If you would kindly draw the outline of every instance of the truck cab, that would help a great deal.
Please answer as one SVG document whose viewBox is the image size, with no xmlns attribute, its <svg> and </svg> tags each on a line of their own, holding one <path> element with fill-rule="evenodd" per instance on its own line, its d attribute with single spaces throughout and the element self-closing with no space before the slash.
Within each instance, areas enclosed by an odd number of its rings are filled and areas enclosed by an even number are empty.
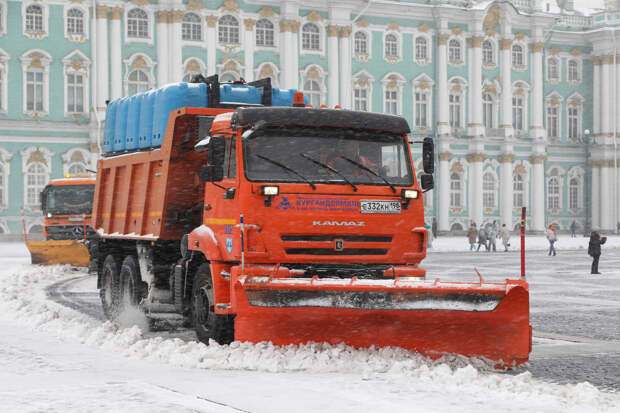
<svg viewBox="0 0 620 413">
<path fill-rule="evenodd" d="M 44 234 L 47 240 L 82 240 L 92 237 L 95 233 L 90 226 L 96 178 L 80 177 L 51 180 L 41 193 L 42 210 L 44 217 Z"/>
</svg>

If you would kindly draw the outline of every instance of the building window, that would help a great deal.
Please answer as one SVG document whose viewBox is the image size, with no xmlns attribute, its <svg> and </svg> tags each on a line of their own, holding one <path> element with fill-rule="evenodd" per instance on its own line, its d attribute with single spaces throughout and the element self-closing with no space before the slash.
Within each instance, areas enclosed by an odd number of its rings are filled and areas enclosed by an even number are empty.
<svg viewBox="0 0 620 413">
<path fill-rule="evenodd" d="M 424 60 L 422 61 L 428 60 L 428 49 L 427 42 L 426 38 L 420 36 L 416 38 L 415 43 L 415 56 L 416 60 Z"/>
<path fill-rule="evenodd" d="M 239 24 L 238 20 L 234 17 L 230 15 L 225 15 L 219 19 L 218 24 L 218 39 L 220 43 L 229 44 L 239 44 Z"/>
<path fill-rule="evenodd" d="M 492 95 L 486 92 L 483 96 L 483 123 L 486 128 L 493 128 L 494 124 L 493 120 L 494 108 L 494 103 Z"/>
<path fill-rule="evenodd" d="M 357 111 L 362 111 L 366 112 L 369 111 L 369 88 L 361 86 L 356 86 L 354 89 L 354 109 Z"/>
<path fill-rule="evenodd" d="M 558 59 L 554 58 L 549 58 L 547 61 L 547 76 L 549 81 L 559 81 L 559 64 Z"/>
<path fill-rule="evenodd" d="M 67 113 L 84 113 L 84 76 L 81 74 L 67 74 L 66 80 L 67 92 Z"/>
<path fill-rule="evenodd" d="M 1 65 L 0 67 L 0 112 L 5 111 L 6 111 L 5 105 L 4 102 L 5 82 L 5 73 Z"/>
<path fill-rule="evenodd" d="M 270 20 L 266 19 L 260 19 L 256 24 L 256 45 L 266 47 L 273 47 L 275 43 L 274 42 L 274 25 Z"/>
<path fill-rule="evenodd" d="M 453 172 L 450 176 L 450 208 L 462 208 L 462 183 L 460 174 Z"/>
<path fill-rule="evenodd" d="M 523 67 L 524 65 L 524 59 L 523 48 L 522 46 L 518 44 L 514 44 L 513 46 L 512 44 L 512 65 L 515 67 Z"/>
<path fill-rule="evenodd" d="M 138 9 L 133 9 L 128 12 L 127 17 L 127 33 L 128 37 L 133 38 L 149 38 L 149 30 L 148 26 L 149 22 L 148 15 L 144 10 Z"/>
<path fill-rule="evenodd" d="M 525 206 L 525 180 L 523 174 L 514 174 L 513 177 L 513 205 L 516 209 Z"/>
<path fill-rule="evenodd" d="M 228 72 L 221 75 L 220 75 L 219 79 L 220 83 L 227 83 L 234 82 L 238 80 L 238 77 L 236 73 L 234 72 Z"/>
<path fill-rule="evenodd" d="M 559 109 L 558 105 L 547 104 L 547 136 L 556 140 L 559 136 Z"/>
<path fill-rule="evenodd" d="M 43 72 L 38 70 L 28 70 L 26 73 L 26 112 L 43 112 L 43 88 L 44 90 Z"/>
<path fill-rule="evenodd" d="M 547 191 L 548 209 L 555 210 L 560 209 L 560 188 L 559 181 L 557 177 L 552 177 L 548 180 Z"/>
<path fill-rule="evenodd" d="M 357 31 L 354 36 L 354 49 L 355 55 L 360 56 L 368 56 L 368 38 L 366 33 L 362 31 Z"/>
<path fill-rule="evenodd" d="M 136 69 L 129 73 L 128 78 L 128 96 L 129 96 L 149 90 L 149 77 L 144 71 L 139 69 Z"/>
<path fill-rule="evenodd" d="M 43 32 L 43 10 L 41 6 L 37 5 L 31 5 L 26 8 L 26 23 L 25 28 L 27 32 Z"/>
<path fill-rule="evenodd" d="M 415 124 L 417 128 L 428 128 L 428 121 L 427 117 L 428 109 L 428 94 L 418 90 L 415 94 Z"/>
<path fill-rule="evenodd" d="M 308 97 L 309 103 L 315 108 L 319 108 L 321 104 L 321 89 L 319 83 L 315 80 L 307 80 L 304 85 L 304 95 Z"/>
<path fill-rule="evenodd" d="M 452 129 L 458 129 L 462 127 L 461 118 L 462 105 L 461 98 L 461 94 L 449 94 L 449 119 L 450 125 Z"/>
<path fill-rule="evenodd" d="M 5 170 L 3 166 L 4 165 L 0 165 L 0 207 L 4 207 L 8 204 L 6 198 L 5 200 L 5 195 L 6 191 L 5 186 L 7 184 L 7 180 L 5 174 Z"/>
<path fill-rule="evenodd" d="M 579 63 L 575 60 L 569 60 L 568 63 L 568 78 L 569 82 L 578 82 L 581 80 L 580 78 Z"/>
<path fill-rule="evenodd" d="M 44 188 L 48 180 L 46 168 L 40 162 L 36 162 L 30 164 L 27 168 L 25 179 L 26 179 L 26 205 L 31 206 L 40 207 L 40 193 Z"/>
<path fill-rule="evenodd" d="M 580 131 L 580 108 L 573 106 L 568 106 L 568 139 L 578 140 L 581 136 Z"/>
<path fill-rule="evenodd" d="M 494 57 L 494 53 L 493 44 L 490 40 L 484 40 L 482 44 L 482 52 L 483 64 L 486 65 L 493 65 L 495 61 Z"/>
<path fill-rule="evenodd" d="M 183 16 L 182 23 L 182 39 L 192 41 L 202 41 L 202 29 L 201 18 L 197 14 L 193 13 L 187 13 Z"/>
<path fill-rule="evenodd" d="M 74 35 L 84 35 L 84 19 L 83 12 L 77 8 L 73 8 L 67 11 L 67 33 Z"/>
<path fill-rule="evenodd" d="M 580 191 L 580 182 L 578 178 L 571 178 L 569 182 L 569 209 L 575 210 L 580 208 L 580 201 L 579 197 Z"/>
<path fill-rule="evenodd" d="M 524 127 L 524 100 L 522 96 L 513 96 L 512 103 L 513 129 L 520 131 L 522 131 Z"/>
<path fill-rule="evenodd" d="M 397 115 L 399 114 L 398 105 L 399 98 L 399 94 L 397 89 L 386 89 L 384 93 L 384 111 L 386 114 Z"/>
<path fill-rule="evenodd" d="M 318 26 L 312 23 L 305 23 L 302 28 L 302 49 L 305 50 L 316 51 L 320 50 L 320 32 Z"/>
<path fill-rule="evenodd" d="M 495 209 L 496 205 L 497 182 L 493 174 L 487 171 L 483 176 L 483 207 L 486 209 Z"/>
<path fill-rule="evenodd" d="M 389 58 L 398 58 L 399 54 L 398 37 L 394 34 L 387 34 L 385 37 L 385 56 Z"/>
<path fill-rule="evenodd" d="M 84 165 L 80 163 L 74 163 L 69 167 L 68 172 L 70 176 L 75 176 L 86 173 L 86 169 Z"/>
<path fill-rule="evenodd" d="M 449 61 L 452 63 L 458 63 L 462 62 L 461 44 L 458 40 L 454 39 L 450 39 L 448 47 L 449 51 Z"/>
</svg>

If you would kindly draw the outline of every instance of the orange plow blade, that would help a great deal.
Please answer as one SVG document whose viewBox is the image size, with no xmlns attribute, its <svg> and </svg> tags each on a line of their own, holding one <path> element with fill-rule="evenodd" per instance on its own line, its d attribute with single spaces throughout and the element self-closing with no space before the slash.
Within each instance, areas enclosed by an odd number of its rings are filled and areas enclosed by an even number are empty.
<svg viewBox="0 0 620 413">
<path fill-rule="evenodd" d="M 527 362 L 531 348 L 531 329 L 529 323 L 529 295 L 527 282 L 509 279 L 504 283 L 484 283 L 478 284 L 434 281 L 331 279 L 292 279 L 247 276 L 238 278 L 233 299 L 237 310 L 235 321 L 235 340 L 252 342 L 270 341 L 277 345 L 298 344 L 310 342 L 344 343 L 355 347 L 386 346 L 397 346 L 435 358 L 448 354 L 458 354 L 470 357 L 483 357 L 497 361 L 497 367 L 512 367 Z"/>
<path fill-rule="evenodd" d="M 32 264 L 48 265 L 65 264 L 82 267 L 89 267 L 90 257 L 88 249 L 84 243 L 72 240 L 55 240 L 53 241 L 48 241 L 26 242 L 27 247 L 31 255 L 31 260 Z"/>
</svg>

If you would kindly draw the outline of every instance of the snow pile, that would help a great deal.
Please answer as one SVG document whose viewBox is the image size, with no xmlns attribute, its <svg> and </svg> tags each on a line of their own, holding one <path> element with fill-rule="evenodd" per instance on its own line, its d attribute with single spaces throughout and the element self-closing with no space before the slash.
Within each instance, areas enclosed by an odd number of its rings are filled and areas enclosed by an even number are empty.
<svg viewBox="0 0 620 413">
<path fill-rule="evenodd" d="M 428 251 L 439 252 L 446 252 L 469 251 L 469 243 L 466 236 L 441 236 L 433 240 L 432 248 Z M 567 234 L 560 234 L 558 240 L 555 244 L 556 250 L 583 250 L 587 250 L 589 242 L 589 237 L 583 237 L 582 235 L 572 238 Z M 545 236 L 541 235 L 532 236 L 527 234 L 525 238 L 527 252 L 528 250 L 549 250 L 549 243 Z M 620 248 L 620 236 L 616 235 L 601 234 L 608 237 L 607 242 L 602 246 L 603 250 L 611 248 Z M 515 233 L 510 239 L 509 251 L 520 251 L 520 236 Z M 501 239 L 497 239 L 496 242 L 497 251 L 505 251 Z M 483 245 L 480 251 L 486 250 Z"/>
<path fill-rule="evenodd" d="M 236 342 L 226 347 L 213 342 L 208 346 L 201 343 L 159 337 L 147 338 L 137 326 L 122 328 L 110 322 L 102 323 L 87 316 L 47 300 L 44 291 L 45 286 L 78 275 L 67 267 L 47 267 L 25 266 L 0 276 L 0 309 L 2 313 L 18 320 L 25 326 L 52 333 L 60 337 L 136 359 L 143 359 L 188 368 L 255 371 L 273 373 L 307 372 L 316 374 L 335 373 L 351 373 L 368 380 L 406 381 L 414 392 L 429 392 L 428 387 L 447 390 L 451 393 L 481 394 L 496 401 L 516 403 L 534 399 L 538 407 L 546 406 L 546 411 L 620 411 L 620 396 L 600 391 L 588 383 L 573 385 L 562 385 L 547 383 L 534 379 L 529 372 L 518 374 L 503 374 L 490 371 L 488 364 L 481 360 L 467 360 L 461 357 L 453 356 L 434 361 L 401 349 L 387 348 L 358 350 L 344 345 L 310 344 L 299 346 L 276 347 L 269 343 L 252 344 Z"/>
</svg>

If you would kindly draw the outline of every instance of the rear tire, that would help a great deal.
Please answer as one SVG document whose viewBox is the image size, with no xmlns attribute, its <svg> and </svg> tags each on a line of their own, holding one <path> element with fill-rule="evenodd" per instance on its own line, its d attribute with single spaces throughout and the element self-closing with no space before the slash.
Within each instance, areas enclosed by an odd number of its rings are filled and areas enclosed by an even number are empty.
<svg viewBox="0 0 620 413">
<path fill-rule="evenodd" d="M 141 279 L 137 258 L 134 256 L 127 256 L 124 260 L 120 272 L 120 301 L 119 310 L 121 311 L 131 308 L 139 308 L 140 301 L 146 296 L 147 288 L 146 284 Z"/>
<path fill-rule="evenodd" d="M 109 253 L 106 257 L 102 266 L 101 273 L 101 287 L 99 291 L 104 315 L 110 320 L 114 320 L 117 316 L 119 311 L 120 297 L 119 280 L 120 282 L 119 265 L 117 258 L 113 255 Z"/>
<path fill-rule="evenodd" d="M 206 344 L 212 339 L 221 344 L 230 344 L 234 339 L 234 323 L 231 317 L 227 315 L 216 314 L 214 310 L 215 303 L 214 300 L 213 283 L 210 270 L 210 265 L 206 263 L 200 266 L 197 271 L 193 281 L 192 292 L 192 319 L 198 339 Z"/>
</svg>

